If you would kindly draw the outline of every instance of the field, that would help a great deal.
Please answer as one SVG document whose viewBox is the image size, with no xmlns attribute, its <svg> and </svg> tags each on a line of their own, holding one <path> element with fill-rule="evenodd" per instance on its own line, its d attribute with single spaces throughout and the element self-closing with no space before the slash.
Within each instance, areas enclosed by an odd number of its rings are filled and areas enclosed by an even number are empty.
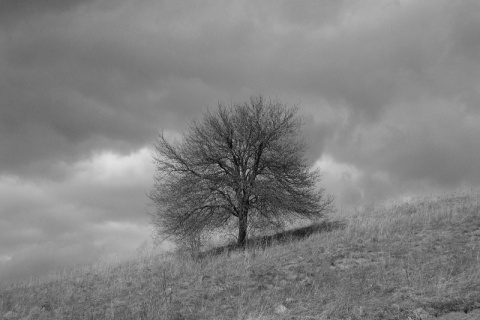
<svg viewBox="0 0 480 320">
<path fill-rule="evenodd" d="M 313 228 L 288 233 L 283 237 L 276 237 L 266 246 L 251 247 L 245 252 L 233 251 L 229 253 L 210 254 L 196 260 L 180 254 L 172 256 L 149 252 L 122 261 L 99 263 L 88 268 L 19 283 L 0 290 L 0 317 L 7 319 L 176 319 L 243 319 L 247 320 L 290 319 L 435 319 L 463 319 L 461 315 L 480 318 L 480 191 L 466 191 L 451 194 L 363 208 L 341 215 L 333 215 Z"/>
</svg>

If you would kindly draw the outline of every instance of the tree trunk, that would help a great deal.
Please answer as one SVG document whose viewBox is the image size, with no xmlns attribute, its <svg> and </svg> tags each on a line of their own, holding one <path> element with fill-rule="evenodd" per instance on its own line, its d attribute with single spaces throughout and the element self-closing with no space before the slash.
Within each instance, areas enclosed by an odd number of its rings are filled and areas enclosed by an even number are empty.
<svg viewBox="0 0 480 320">
<path fill-rule="evenodd" d="M 247 225 L 248 227 L 247 220 L 247 216 L 248 212 L 244 209 L 243 211 L 239 217 L 238 227 L 238 246 L 241 248 L 245 248 L 247 237 Z"/>
</svg>

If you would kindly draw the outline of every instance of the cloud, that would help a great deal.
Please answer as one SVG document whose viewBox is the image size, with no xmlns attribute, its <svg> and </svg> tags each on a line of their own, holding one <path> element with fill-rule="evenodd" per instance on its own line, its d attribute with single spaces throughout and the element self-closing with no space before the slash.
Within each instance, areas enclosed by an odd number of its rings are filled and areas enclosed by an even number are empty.
<svg viewBox="0 0 480 320">
<path fill-rule="evenodd" d="M 480 176 L 474 168 L 480 159 L 480 148 L 476 142 L 480 134 L 479 113 L 469 112 L 469 108 L 458 103 L 455 105 L 442 100 L 427 100 L 414 105 L 401 104 L 391 107 L 377 124 L 359 125 L 348 134 L 339 134 L 334 140 L 330 141 L 326 151 L 333 155 L 336 162 L 353 165 L 364 176 L 356 183 L 365 194 L 363 199 L 371 201 L 383 199 L 406 192 L 411 193 L 419 189 L 423 191 L 464 186 L 476 186 L 480 181 Z"/>
<path fill-rule="evenodd" d="M 12 280 L 21 276 L 45 274 L 46 270 L 55 270 L 61 267 L 68 267 L 87 264 L 108 253 L 125 254 L 132 253 L 141 242 L 150 237 L 150 229 L 146 212 L 148 200 L 146 195 L 153 181 L 151 176 L 152 166 L 149 149 L 141 149 L 134 153 L 124 156 L 109 152 L 94 155 L 91 159 L 73 164 L 68 169 L 70 178 L 60 181 L 30 181 L 11 176 L 0 179 L 0 200 L 2 207 L 0 214 L 0 280 Z"/>
<path fill-rule="evenodd" d="M 217 100 L 227 97 L 220 88 L 215 88 L 210 81 L 222 82 L 221 73 L 211 71 L 212 67 L 218 64 L 219 59 L 212 57 L 203 35 L 196 42 L 190 32 L 196 32 L 194 21 L 189 21 L 194 12 L 190 10 L 190 15 L 179 18 L 185 21 L 186 26 L 167 16 L 169 10 L 158 10 L 162 17 L 151 16 L 152 9 L 144 3 L 119 2 L 109 10 L 99 10 L 96 3 L 81 10 L 37 17 L 24 26 L 18 26 L 6 31 L 1 38 L 4 45 L 0 57 L 0 69 L 5 76 L 0 87 L 2 103 L 1 112 L 2 142 L 1 170 L 22 174 L 30 174 L 41 171 L 47 173 L 52 170 L 38 170 L 39 163 L 44 162 L 42 168 L 53 162 L 55 167 L 59 161 L 71 162 L 89 156 L 92 150 L 111 148 L 127 153 L 141 145 L 150 143 L 159 127 L 177 128 L 185 125 L 185 118 L 199 115 L 199 111 L 216 104 Z M 198 57 L 189 54 L 200 44 L 205 47 Z M 200 16 L 200 23 L 209 25 L 208 16 Z M 225 39 L 232 35 L 226 32 Z M 179 10 L 174 5 L 171 10 Z"/>
<path fill-rule="evenodd" d="M 28 0 L 18 0 L 12 1 L 6 0 L 0 2 L 0 25 L 7 25 L 13 23 L 19 23 L 19 20 L 26 19 L 33 15 L 52 13 L 58 13 L 67 11 L 84 4 L 94 1 L 95 0 L 34 0 L 36 1 Z"/>
</svg>

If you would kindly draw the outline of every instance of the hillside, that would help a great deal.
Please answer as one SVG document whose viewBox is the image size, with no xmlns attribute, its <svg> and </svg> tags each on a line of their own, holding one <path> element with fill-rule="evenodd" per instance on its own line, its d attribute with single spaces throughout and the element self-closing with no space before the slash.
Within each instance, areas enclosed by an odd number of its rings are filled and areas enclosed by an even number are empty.
<svg viewBox="0 0 480 320">
<path fill-rule="evenodd" d="M 198 262 L 181 256 L 168 258 L 158 254 L 147 254 L 117 263 L 104 263 L 70 273 L 22 283 L 0 292 L 0 315 L 5 319 L 224 319 L 420 319 L 480 319 L 480 192 L 473 191 L 436 197 L 415 199 L 411 201 L 358 210 L 342 218 L 333 216 L 317 228 L 319 232 L 300 240 L 278 240 L 269 247 L 209 256 Z"/>
</svg>

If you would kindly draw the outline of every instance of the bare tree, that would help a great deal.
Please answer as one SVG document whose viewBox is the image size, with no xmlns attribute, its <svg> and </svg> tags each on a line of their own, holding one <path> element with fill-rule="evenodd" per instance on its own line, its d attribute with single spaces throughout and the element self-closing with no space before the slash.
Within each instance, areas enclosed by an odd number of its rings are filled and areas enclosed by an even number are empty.
<svg viewBox="0 0 480 320">
<path fill-rule="evenodd" d="M 153 225 L 159 233 L 181 239 L 207 231 L 219 230 L 235 221 L 238 225 L 238 246 L 245 247 L 248 228 L 273 226 L 283 227 L 285 223 L 300 218 L 317 219 L 332 209 L 333 198 L 324 195 L 324 189 L 317 186 L 321 178 L 318 170 L 313 170 L 305 156 L 306 144 L 298 138 L 303 120 L 296 116 L 298 107 L 289 107 L 277 101 L 266 100 L 262 96 L 250 97 L 250 101 L 228 107 L 220 103 L 215 113 L 208 111 L 200 121 L 193 121 L 180 142 L 176 141 L 168 142 L 163 133 L 159 134 L 156 143 L 156 151 L 153 156 L 156 169 L 154 186 L 149 196 L 155 206 L 155 212 L 151 213 Z"/>
</svg>

